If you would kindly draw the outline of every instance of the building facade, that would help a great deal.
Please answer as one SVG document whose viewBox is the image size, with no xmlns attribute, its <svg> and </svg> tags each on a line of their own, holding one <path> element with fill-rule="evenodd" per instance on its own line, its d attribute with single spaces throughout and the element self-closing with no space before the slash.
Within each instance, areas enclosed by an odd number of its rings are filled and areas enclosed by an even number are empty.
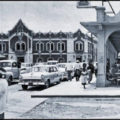
<svg viewBox="0 0 120 120">
<path fill-rule="evenodd" d="M 28 29 L 22 21 L 23 20 L 19 20 L 15 27 L 6 34 L 2 33 L 0 35 L 0 53 L 6 57 L 6 59 L 14 59 L 21 62 L 28 62 L 32 63 L 41 62 L 46 62 L 49 60 L 57 60 L 60 62 L 74 62 L 78 59 L 80 61 L 89 61 L 87 60 L 91 59 L 91 55 L 94 56 L 94 60 L 96 60 L 96 50 L 93 50 L 97 44 L 97 43 L 95 40 L 91 41 L 91 38 L 87 36 L 84 34 L 79 30 L 76 32 L 75 33 L 67 32 L 66 33 L 61 31 L 57 33 L 50 32 L 46 33 L 40 33 L 42 32 L 34 33 L 32 30 Z M 94 51 L 95 53 L 92 52 Z"/>
</svg>

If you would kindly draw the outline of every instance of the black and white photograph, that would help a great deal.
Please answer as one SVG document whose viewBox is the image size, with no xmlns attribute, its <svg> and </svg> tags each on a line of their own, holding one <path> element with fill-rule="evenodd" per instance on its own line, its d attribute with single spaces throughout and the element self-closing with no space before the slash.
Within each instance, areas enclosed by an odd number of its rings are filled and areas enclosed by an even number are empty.
<svg viewBox="0 0 120 120">
<path fill-rule="evenodd" d="M 28 1 L 30 0 L 16 1 L 8 0 L 4 1 L 0 0 L 0 5 L 0 119 L 120 119 L 120 46 L 120 1 L 112 1 L 106 0 L 94 1 L 90 0 L 58 1 Z"/>
</svg>

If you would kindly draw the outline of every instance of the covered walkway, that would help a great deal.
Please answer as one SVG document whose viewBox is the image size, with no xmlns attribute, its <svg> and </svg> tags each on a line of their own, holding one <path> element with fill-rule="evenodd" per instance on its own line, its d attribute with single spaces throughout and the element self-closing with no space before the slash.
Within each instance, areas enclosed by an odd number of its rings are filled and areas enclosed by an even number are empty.
<svg viewBox="0 0 120 120">
<path fill-rule="evenodd" d="M 106 74 L 107 68 L 106 68 L 108 60 L 110 62 L 110 66 L 116 62 L 116 58 L 118 57 L 118 53 L 120 52 L 120 20 L 120 12 L 114 16 L 108 16 L 105 11 L 105 8 L 103 7 L 96 7 L 97 15 L 97 21 L 95 22 L 81 22 L 81 26 L 82 25 L 89 31 L 97 37 L 98 41 L 97 53 L 98 71 L 98 75 L 96 83 L 97 88 L 98 87 L 102 87 L 109 86 L 110 82 L 106 79 Z"/>
</svg>

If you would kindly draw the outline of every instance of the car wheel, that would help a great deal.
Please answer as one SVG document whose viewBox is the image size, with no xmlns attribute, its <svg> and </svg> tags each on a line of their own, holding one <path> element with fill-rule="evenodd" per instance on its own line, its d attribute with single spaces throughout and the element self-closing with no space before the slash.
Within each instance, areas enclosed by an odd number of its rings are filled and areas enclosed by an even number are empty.
<svg viewBox="0 0 120 120">
<path fill-rule="evenodd" d="M 22 85 L 22 89 L 25 90 L 27 90 L 28 86 L 26 85 Z"/>
<path fill-rule="evenodd" d="M 60 84 L 61 80 L 60 78 L 59 81 L 58 80 L 57 84 Z"/>
<path fill-rule="evenodd" d="M 50 80 L 47 80 L 45 83 L 45 88 L 49 88 L 50 86 Z"/>
<path fill-rule="evenodd" d="M 11 85 L 12 83 L 12 77 L 11 75 L 8 79 L 8 85 Z"/>
</svg>

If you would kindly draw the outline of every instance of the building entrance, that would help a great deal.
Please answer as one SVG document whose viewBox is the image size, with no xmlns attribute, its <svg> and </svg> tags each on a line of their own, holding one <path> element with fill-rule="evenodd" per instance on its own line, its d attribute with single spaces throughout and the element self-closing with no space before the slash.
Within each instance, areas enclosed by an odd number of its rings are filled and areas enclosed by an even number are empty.
<svg viewBox="0 0 120 120">
<path fill-rule="evenodd" d="M 81 57 L 78 57 L 75 59 L 80 61 L 78 62 L 82 62 L 82 55 Z"/>
<path fill-rule="evenodd" d="M 24 57 L 17 57 L 17 61 L 21 63 L 22 62 L 24 62 Z"/>
</svg>

